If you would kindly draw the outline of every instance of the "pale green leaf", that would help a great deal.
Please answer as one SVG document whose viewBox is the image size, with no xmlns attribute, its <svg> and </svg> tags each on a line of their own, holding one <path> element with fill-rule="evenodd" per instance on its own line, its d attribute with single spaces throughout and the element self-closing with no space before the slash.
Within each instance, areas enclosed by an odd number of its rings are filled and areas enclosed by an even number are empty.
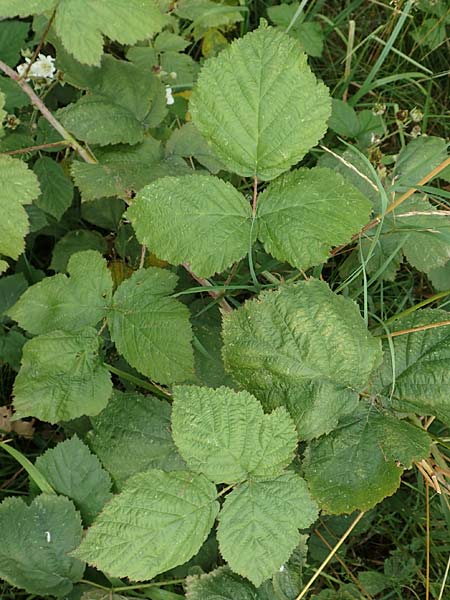
<svg viewBox="0 0 450 600">
<path fill-rule="evenodd" d="M 5 155 L 0 155 L 0 188 L 2 192 L 0 198 L 0 253 L 16 260 L 25 248 L 24 239 L 29 230 L 28 218 L 25 210 L 22 205 L 30 203 L 38 197 L 40 191 L 37 177 L 27 166 L 25 162 Z"/>
<path fill-rule="evenodd" d="M 219 525 L 217 535 L 221 553 L 233 571 L 249 579 L 257 586 L 270 577 L 287 561 L 300 540 L 298 529 L 308 528 L 318 516 L 317 505 L 311 498 L 304 480 L 292 472 L 287 472 L 276 479 L 263 482 L 250 481 L 239 486 L 227 496 L 219 517 Z"/>
<path fill-rule="evenodd" d="M 112 385 L 110 375 L 99 355 L 100 339 L 94 329 L 86 327 L 83 331 L 74 334 L 58 331 L 36 337 L 28 341 L 23 348 L 22 364 L 14 385 L 14 405 L 16 410 L 15 417 L 19 418 L 31 416 L 53 423 L 65 420 L 70 420 L 83 415 L 94 415 L 99 413 L 106 405 L 111 395 Z"/>
<path fill-rule="evenodd" d="M 106 314 L 111 301 L 113 284 L 111 276 L 105 261 L 98 252 L 90 250 L 73 254 L 69 261 L 68 270 L 70 277 L 60 274 L 45 279 L 28 288 L 15 305 L 8 311 L 8 315 L 19 323 L 22 328 L 33 334 L 48 333 L 56 329 L 73 332 L 87 326 L 95 326 Z"/>
<path fill-rule="evenodd" d="M 84 564 L 77 559 L 67 556 L 81 541 L 82 530 L 80 518 L 73 505 L 67 498 L 42 493 L 28 507 L 22 498 L 14 497 L 8 498 L 0 504 L 0 529 L 2 533 L 2 542 L 0 546 L 0 577 L 16 587 L 23 588 L 31 594 L 64 597 L 71 592 L 74 583 L 83 577 Z"/>
<path fill-rule="evenodd" d="M 300 45 L 297 41 L 276 30 L 261 28 L 232 43 L 216 57 L 208 60 L 200 73 L 197 86 L 193 93 L 190 104 L 193 121 L 201 133 L 211 144 L 214 150 L 227 169 L 244 176 L 256 176 L 262 180 L 273 179 L 294 164 L 300 161 L 325 133 L 327 120 L 330 114 L 331 103 L 327 89 L 322 83 L 318 83 L 308 66 Z"/>
<path fill-rule="evenodd" d="M 104 239 L 100 233 L 96 231 L 86 230 L 73 230 L 69 232 L 54 245 L 52 256 L 52 260 L 49 268 L 57 272 L 67 272 L 68 263 L 71 257 L 76 253 L 91 250 L 96 251 L 101 254 L 105 253 L 107 249 L 107 245 Z"/>
<path fill-rule="evenodd" d="M 230 570 L 226 565 L 225 567 L 220 567 L 209 573 L 204 574 L 199 577 L 195 576 L 188 577 L 185 584 L 187 600 L 262 600 L 258 591 L 252 584 Z"/>
<path fill-rule="evenodd" d="M 58 110 L 57 115 L 62 124 L 77 138 L 90 144 L 97 144 L 101 146 L 120 143 L 135 144 L 143 141 L 144 129 L 142 124 L 130 111 L 119 104 L 97 95 L 86 95 L 76 102 Z"/>
<path fill-rule="evenodd" d="M 104 505 L 111 497 L 111 480 L 108 474 L 102 467 L 97 457 L 90 452 L 88 447 L 76 436 L 75 436 L 50 449 L 36 459 L 35 466 L 58 494 L 63 494 L 72 500 L 79 511 L 86 524 L 90 524 L 94 518 L 101 510 Z"/>
<path fill-rule="evenodd" d="M 0 258 L 0 274 L 4 272 L 9 268 L 9 264 L 4 260 L 1 260 Z"/>
<path fill-rule="evenodd" d="M 5 18 L 18 16 L 23 17 L 38 13 L 42 13 L 51 10 L 57 4 L 58 0 L 20 0 L 20 3 L 15 0 L 2 0 L 0 6 L 0 16 Z"/>
<path fill-rule="evenodd" d="M 204 474 L 215 483 L 234 483 L 248 479 L 266 479 L 278 476 L 291 462 L 298 442 L 294 424 L 284 408 L 278 408 L 270 414 L 264 414 L 260 404 L 248 391 L 236 392 L 228 388 L 222 387 L 215 390 L 207 387 L 189 386 L 174 387 L 174 397 L 172 417 L 172 432 L 175 443 L 190 469 Z"/>
<path fill-rule="evenodd" d="M 252 221 L 250 204 L 244 198 L 232 185 L 212 176 L 191 175 L 177 178 L 169 177 L 155 181 L 140 192 L 126 214 L 133 226 L 138 240 L 155 252 L 158 257 L 174 264 L 189 263 L 191 269 L 200 277 L 207 277 L 224 270 L 243 257 L 248 251 L 252 234 Z"/>
<path fill-rule="evenodd" d="M 384 361 L 373 381 L 373 391 L 382 395 L 388 403 L 401 412 L 414 412 L 424 415 L 434 415 L 450 425 L 450 328 L 446 325 L 425 330 L 393 337 L 392 341 L 395 358 L 395 379 L 393 380 L 392 356 L 386 341 L 385 344 Z M 422 309 L 405 318 L 399 319 L 389 326 L 389 330 L 393 332 L 448 321 L 449 315 L 447 311 L 435 309 Z"/>
<path fill-rule="evenodd" d="M 246 302 L 241 308 L 226 316 L 224 322 L 224 355 L 225 365 L 239 382 L 257 396 L 264 396 L 267 390 L 274 387 L 284 388 L 300 383 L 330 381 L 335 384 L 357 390 L 365 387 L 373 370 L 381 361 L 381 344 L 368 331 L 356 305 L 353 301 L 333 293 L 324 282 L 312 279 L 293 285 L 286 285 L 275 291 L 263 292 L 258 299 Z"/>
<path fill-rule="evenodd" d="M 59 220 L 72 203 L 73 193 L 73 186 L 71 180 L 65 173 L 62 167 L 54 160 L 48 157 L 40 157 L 34 164 L 33 169 L 38 178 L 41 190 L 41 195 L 35 200 L 35 204 L 44 211 Z"/>
<path fill-rule="evenodd" d="M 410 468 L 413 461 L 418 461 L 429 456 L 431 440 L 425 431 L 395 417 L 379 412 L 375 407 L 368 405 L 362 406 L 353 414 L 342 420 L 338 429 L 310 444 L 305 455 L 305 476 L 312 494 L 324 511 L 331 513 L 350 513 L 357 509 L 364 510 L 371 508 L 386 497 L 393 494 L 400 484 L 400 478 L 405 467 Z"/>
<path fill-rule="evenodd" d="M 136 475 L 128 480 L 122 492 L 110 501 L 89 530 L 81 545 L 74 554 L 91 564 L 115 577 L 127 577 L 134 581 L 149 580 L 159 574 L 185 562 L 197 553 L 208 534 L 217 515 L 219 506 L 215 499 L 217 488 L 203 476 L 186 472 L 152 470 Z"/>
<path fill-rule="evenodd" d="M 173 273 L 157 268 L 139 270 L 119 286 L 113 298 L 112 308 L 108 316 L 108 323 L 112 338 L 118 350 L 130 365 L 145 375 L 161 383 L 171 383 L 188 379 L 193 373 L 193 353 L 191 345 L 192 334 L 188 309 L 180 302 L 170 297 L 178 279 Z"/>
<path fill-rule="evenodd" d="M 118 487 L 122 488 L 126 479 L 134 474 L 156 468 L 166 471 L 183 470 L 185 466 L 173 442 L 170 427 L 171 408 L 169 403 L 151 396 L 145 396 L 135 393 L 125 393 L 115 392 L 105 409 L 98 415 L 92 419 L 93 429 L 88 439 L 91 448 L 111 475 Z"/>
<path fill-rule="evenodd" d="M 159 141 L 148 137 L 140 144 L 133 146 L 119 145 L 114 147 L 96 151 L 96 156 L 99 161 L 99 164 L 89 164 L 78 161 L 72 163 L 71 172 L 77 185 L 80 189 L 83 201 L 89 201 L 110 196 L 117 196 L 127 200 L 131 191 L 137 192 L 155 179 L 168 175 L 190 173 L 191 171 L 180 157 L 172 157 L 164 158 Z"/>
<path fill-rule="evenodd" d="M 326 168 L 300 169 L 288 173 L 269 185 L 259 198 L 257 212 L 259 223 L 258 237 L 264 244 L 266 250 L 279 260 L 286 261 L 300 269 L 306 269 L 327 260 L 332 247 L 350 241 L 352 234 L 357 233 L 369 219 L 371 209 L 370 202 L 338 173 Z"/>
<path fill-rule="evenodd" d="M 103 35 L 122 44 L 132 45 L 138 41 L 148 38 L 160 31 L 165 22 L 165 18 L 154 0 L 60 0 L 56 13 L 55 24 L 55 30 L 66 48 L 79 62 L 98 66 L 102 55 L 103 47 Z M 42 8 L 37 8 L 36 12 L 42 12 Z"/>
</svg>

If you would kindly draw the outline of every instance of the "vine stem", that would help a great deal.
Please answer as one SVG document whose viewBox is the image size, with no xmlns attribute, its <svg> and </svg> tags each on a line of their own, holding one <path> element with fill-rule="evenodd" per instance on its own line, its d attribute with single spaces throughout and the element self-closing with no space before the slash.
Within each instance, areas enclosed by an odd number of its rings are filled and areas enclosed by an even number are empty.
<svg viewBox="0 0 450 600">
<path fill-rule="evenodd" d="M 76 140 L 53 115 L 41 99 L 37 95 L 30 85 L 20 77 L 18 73 L 2 61 L 0 59 L 0 70 L 19 85 L 25 94 L 29 97 L 31 102 L 39 111 L 42 115 L 58 133 L 62 136 L 63 140 L 75 150 L 85 162 L 92 164 L 97 164 L 95 157 Z"/>
<path fill-rule="evenodd" d="M 23 154 L 43 149 L 43 150 L 51 148 L 57 148 L 60 146 L 64 147 L 69 145 L 69 142 L 66 140 L 61 140 L 61 141 L 31 146 L 20 149 L 3 152 L 2 154 L 11 155 L 9 156 Z"/>
<path fill-rule="evenodd" d="M 166 399 L 171 398 L 171 394 L 167 391 L 161 388 L 154 384 L 148 382 L 142 379 L 115 367 L 107 363 L 102 364 L 112 373 L 123 379 L 124 379 L 140 387 L 149 391 L 158 396 Z"/>
<path fill-rule="evenodd" d="M 208 293 L 211 297 L 217 300 L 219 304 L 223 311 L 227 313 L 232 312 L 232 308 L 226 300 L 225 298 L 221 298 L 221 294 L 213 290 L 208 291 Z M 190 267 L 188 263 L 183 263 L 182 265 L 192 278 L 196 280 L 202 286 L 206 288 L 212 287 L 211 282 L 205 278 L 200 277 L 195 274 Z"/>
<path fill-rule="evenodd" d="M 186 580 L 184 579 L 179 579 L 164 581 L 160 581 L 156 582 L 139 584 L 128 586 L 112 587 L 108 587 L 101 585 L 89 580 L 81 579 L 80 582 L 81 583 L 87 584 L 98 589 L 101 589 L 111 593 L 132 590 L 137 590 L 147 588 L 155 587 L 159 587 L 183 583 Z"/>
<path fill-rule="evenodd" d="M 256 216 L 257 201 L 258 193 L 258 182 L 257 177 L 255 174 L 253 181 L 253 188 L 252 209 L 252 213 L 254 219 Z"/>
<path fill-rule="evenodd" d="M 365 512 L 360 512 L 360 513 L 349 527 L 317 570 L 300 593 L 294 600 L 302 600 L 306 595 L 308 591 L 339 549 L 343 544 L 347 538 L 365 514 Z"/>
</svg>

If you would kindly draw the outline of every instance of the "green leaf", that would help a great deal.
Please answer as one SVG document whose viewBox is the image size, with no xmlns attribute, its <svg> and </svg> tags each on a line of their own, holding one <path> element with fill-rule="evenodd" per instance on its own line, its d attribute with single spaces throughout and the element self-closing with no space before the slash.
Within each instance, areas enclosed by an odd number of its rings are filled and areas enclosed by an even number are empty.
<svg viewBox="0 0 450 600">
<path fill-rule="evenodd" d="M 119 286 L 113 298 L 112 308 L 107 317 L 112 339 L 118 350 L 130 365 L 145 375 L 162 383 L 171 383 L 188 379 L 193 373 L 194 364 L 191 343 L 192 334 L 188 309 L 180 302 L 170 297 L 178 279 L 173 273 L 157 268 L 139 270 Z"/>
<path fill-rule="evenodd" d="M 125 481 L 131 476 L 137 473 L 157 468 L 165 471 L 182 470 L 186 467 L 173 442 L 170 429 L 170 421 L 171 407 L 169 403 L 151 396 L 145 396 L 135 393 L 121 393 L 116 391 L 105 409 L 98 415 L 92 419 L 93 430 L 89 435 L 88 441 L 91 448 L 111 475 L 118 487 L 122 488 Z"/>
<path fill-rule="evenodd" d="M 323 49 L 324 34 L 323 34 L 319 23 L 310 21 L 305 22 L 298 18 L 291 24 L 296 15 L 299 5 L 298 1 L 288 5 L 284 4 L 273 6 L 267 8 L 267 14 L 272 22 L 284 29 L 290 28 L 289 35 L 295 38 L 299 41 L 306 53 L 312 56 L 317 57 L 321 56 Z"/>
<path fill-rule="evenodd" d="M 24 250 L 24 240 L 29 228 L 27 214 L 22 205 L 30 203 L 39 196 L 39 183 L 36 176 L 23 161 L 4 155 L 0 155 L 0 188 L 2 192 L 0 199 L 0 254 L 16 259 Z"/>
<path fill-rule="evenodd" d="M 7 312 L 8 309 L 15 304 L 15 303 L 25 291 L 28 287 L 28 283 L 23 274 L 24 273 L 18 273 L 0 278 L 0 317 Z"/>
<path fill-rule="evenodd" d="M 90 250 L 73 254 L 69 261 L 68 268 L 70 278 L 65 275 L 61 274 L 46 278 L 26 290 L 15 305 L 8 311 L 8 315 L 19 323 L 22 328 L 33 334 L 48 333 L 56 329 L 72 332 L 79 330 L 87 326 L 95 326 L 106 314 L 111 301 L 113 284 L 111 276 L 105 261 L 98 252 Z"/>
<path fill-rule="evenodd" d="M 297 41 L 276 30 L 260 28 L 233 43 L 216 57 L 207 60 L 199 76 L 198 84 L 191 97 L 190 109 L 194 123 L 201 133 L 211 144 L 213 149 L 228 170 L 243 176 L 256 176 L 262 180 L 273 179 L 301 160 L 325 133 L 327 120 L 330 114 L 330 100 L 327 88 L 322 83 L 318 83 L 308 66 L 300 45 Z"/>
<path fill-rule="evenodd" d="M 316 168 L 312 169 L 299 169 L 288 173 L 269 185 L 259 198 L 257 212 L 259 223 L 258 237 L 264 244 L 266 250 L 279 260 L 286 261 L 300 269 L 305 269 L 323 262 L 328 258 L 331 247 L 350 241 L 352 234 L 357 233 L 368 220 L 371 212 L 370 202 L 354 187 L 339 174 L 330 169 Z"/>
<path fill-rule="evenodd" d="M 355 137 L 359 134 L 360 126 L 358 116 L 353 107 L 348 103 L 338 99 L 332 98 L 332 109 L 331 116 L 328 122 L 329 128 L 339 135 L 346 137 Z"/>
<path fill-rule="evenodd" d="M 144 131 L 142 123 L 128 110 L 121 105 L 97 95 L 88 95 L 75 102 L 57 111 L 57 116 L 63 125 L 77 138 L 90 144 L 97 144 L 101 146 L 122 143 L 135 144 L 143 141 Z"/>
<path fill-rule="evenodd" d="M 24 344 L 28 339 L 19 331 L 17 329 L 11 328 L 7 330 L 0 326 L 0 363 L 7 363 L 13 370 L 18 371 L 20 367 L 20 363 L 22 355 L 22 349 Z"/>
<path fill-rule="evenodd" d="M 59 220 L 72 203 L 73 193 L 73 186 L 71 180 L 68 178 L 60 164 L 48 157 L 40 157 L 34 164 L 33 169 L 38 178 L 41 190 L 41 195 L 35 200 L 35 204 L 47 213 Z"/>
<path fill-rule="evenodd" d="M 152 470 L 136 475 L 129 479 L 122 492 L 111 500 L 89 530 L 81 545 L 73 554 L 115 577 L 126 577 L 136 581 L 148 580 L 188 560 L 197 553 L 213 525 L 219 506 L 215 500 L 216 487 L 202 475 L 196 475 L 186 472 Z"/>
<path fill-rule="evenodd" d="M 79 62 L 94 65 L 100 64 L 103 48 L 103 35 L 122 44 L 130 45 L 150 37 L 162 29 L 165 22 L 165 18 L 154 0 L 96 0 L 61 0 L 58 5 L 55 21 L 55 30 L 66 48 Z M 36 11 L 43 12 L 39 7 Z M 80 19 L 83 14 L 86 18 Z"/>
<path fill-rule="evenodd" d="M 172 430 L 175 443 L 190 469 L 203 474 L 216 483 L 234 483 L 248 479 L 266 479 L 278 476 L 291 462 L 298 442 L 294 424 L 284 408 L 278 408 L 269 415 L 265 415 L 260 404 L 252 395 L 245 391 L 239 392 L 223 387 L 216 389 L 194 386 L 182 386 L 174 388 L 174 397 L 172 419 Z"/>
<path fill-rule="evenodd" d="M 216 569 L 209 573 L 204 574 L 199 577 L 195 576 L 188 577 L 185 584 L 187 600 L 262 600 L 258 590 L 250 583 L 233 572 L 226 566 Z"/>
<path fill-rule="evenodd" d="M 37 13 L 41 13 L 53 9 L 58 0 L 23 0 L 19 3 L 15 0 L 2 0 L 0 8 L 0 16 L 7 18 L 16 16 L 25 17 Z"/>
<path fill-rule="evenodd" d="M 247 302 L 240 308 L 224 318 L 224 363 L 236 380 L 265 404 L 266 398 L 273 407 L 273 398 L 277 396 L 290 395 L 288 410 L 297 402 L 302 403 L 302 397 L 296 393 L 296 387 L 327 382 L 338 387 L 358 391 L 365 387 L 373 370 L 381 361 L 381 344 L 368 331 L 355 303 L 348 299 L 334 294 L 324 282 L 312 279 L 293 285 L 285 285 L 276 291 L 264 292 L 255 300 Z M 307 406 L 311 406 L 310 394 L 315 390 L 305 390 L 308 396 L 306 400 Z M 334 418 L 336 409 L 330 406 Z M 350 398 L 342 403 L 344 408 L 347 401 L 354 401 Z"/>
<path fill-rule="evenodd" d="M 250 481 L 241 485 L 227 496 L 219 517 L 219 525 L 217 535 L 221 553 L 233 571 L 249 579 L 257 586 L 270 577 L 287 561 L 300 540 L 299 530 L 310 526 L 318 516 L 317 504 L 311 499 L 305 481 L 293 472 L 287 472 L 276 479 L 263 482 Z"/>
<path fill-rule="evenodd" d="M 447 158 L 447 144 L 445 140 L 441 138 L 432 136 L 422 136 L 412 140 L 402 149 L 398 155 L 393 175 L 395 183 L 396 189 L 400 188 L 404 189 L 413 187 L 427 174 Z"/>
<path fill-rule="evenodd" d="M 70 439 L 60 443 L 55 447 L 48 450 L 36 459 L 35 466 L 43 475 L 57 493 L 65 495 L 72 500 L 79 511 L 85 523 L 90 524 L 94 518 L 101 510 L 103 506 L 112 496 L 110 492 L 111 486 L 111 480 L 108 474 L 102 467 L 97 457 L 92 454 L 87 447 L 76 435 Z"/>
<path fill-rule="evenodd" d="M 401 412 L 416 412 L 422 415 L 434 415 L 450 425 L 450 327 L 442 326 L 398 336 L 391 339 L 394 349 L 395 363 L 393 368 L 391 354 L 387 341 L 385 345 L 384 362 L 373 379 L 373 391 L 381 395 L 385 402 Z M 405 318 L 399 319 L 389 326 L 391 332 L 424 326 L 448 320 L 449 316 L 447 311 L 436 309 L 422 309 Z"/>
<path fill-rule="evenodd" d="M 136 192 L 157 178 L 172 174 L 181 174 L 191 172 L 183 160 L 177 157 L 163 158 L 160 142 L 152 138 L 146 138 L 143 143 L 133 146 L 119 145 L 111 148 L 96 150 L 96 156 L 99 160 L 99 164 L 89 164 L 76 161 L 72 163 L 71 172 L 77 185 L 80 189 L 83 201 L 88 201 L 109 196 L 117 196 L 124 199 L 129 199 L 130 190 Z"/>
<path fill-rule="evenodd" d="M 252 221 L 250 204 L 244 198 L 232 185 L 212 176 L 192 175 L 183 177 L 168 177 L 155 181 L 140 192 L 126 214 L 133 226 L 138 240 L 156 253 L 158 257 L 174 264 L 189 263 L 191 269 L 200 277 L 208 277 L 227 268 L 247 254 L 252 236 Z"/>
<path fill-rule="evenodd" d="M 20 21 L 4 21 L 0 23 L 0 55 L 5 63 L 12 67 L 16 65 L 19 60 L 20 54 L 20 50 L 25 47 L 26 43 L 25 41 L 29 30 L 29 23 L 25 23 Z M 3 7 L 0 7 L 0 13 L 3 12 Z"/>
<path fill-rule="evenodd" d="M 58 331 L 36 337 L 28 341 L 23 348 L 22 365 L 14 385 L 14 405 L 16 410 L 15 417 L 19 418 L 30 416 L 54 423 L 75 418 L 84 415 L 96 415 L 106 406 L 112 391 L 112 385 L 110 375 L 99 356 L 100 339 L 94 329 L 86 328 L 82 331 L 74 334 Z"/>
<path fill-rule="evenodd" d="M 104 254 L 107 249 L 107 245 L 101 234 L 95 231 L 85 230 L 72 230 L 58 241 L 53 249 L 52 260 L 50 265 L 50 269 L 59 272 L 66 272 L 70 258 L 76 253 L 83 251 L 92 250 Z"/>
<path fill-rule="evenodd" d="M 450 260 L 443 265 L 443 266 L 435 268 L 428 272 L 428 278 L 431 282 L 434 288 L 439 291 L 447 291 L 450 287 Z"/>
<path fill-rule="evenodd" d="M 21 498 L 15 497 L 8 498 L 0 504 L 0 529 L 2 533 L 2 543 L 0 547 L 0 576 L 14 586 L 25 589 L 28 593 L 47 596 L 65 597 L 72 589 L 72 583 L 76 582 L 83 576 L 84 564 L 78 560 L 66 555 L 80 543 L 82 531 L 80 518 L 73 505 L 67 498 L 44 494 L 39 496 L 28 506 Z"/>
<path fill-rule="evenodd" d="M 194 157 L 197 161 L 208 169 L 211 173 L 215 174 L 223 168 L 221 163 L 203 137 L 192 122 L 187 122 L 181 128 L 177 129 L 173 132 L 166 145 L 166 153 L 170 156 L 172 155 L 184 157 Z"/>
<path fill-rule="evenodd" d="M 116 232 L 119 229 L 122 215 L 125 209 L 125 205 L 123 201 L 117 198 L 101 198 L 89 202 L 81 204 L 81 215 L 83 220 L 108 230 Z"/>
<path fill-rule="evenodd" d="M 350 513 L 357 509 L 364 510 L 371 508 L 386 497 L 394 493 L 400 484 L 400 477 L 405 467 L 410 468 L 413 461 L 417 461 L 429 455 L 431 440 L 425 431 L 395 417 L 380 412 L 374 407 L 368 404 L 360 407 L 354 414 L 343 419 L 338 429 L 310 444 L 305 455 L 305 476 L 312 494 L 322 509 L 329 513 Z"/>
</svg>

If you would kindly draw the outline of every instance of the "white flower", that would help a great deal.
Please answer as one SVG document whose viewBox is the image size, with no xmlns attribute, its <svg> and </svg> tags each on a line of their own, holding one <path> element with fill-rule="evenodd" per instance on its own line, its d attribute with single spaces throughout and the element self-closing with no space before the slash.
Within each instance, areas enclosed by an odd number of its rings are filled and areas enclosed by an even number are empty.
<svg viewBox="0 0 450 600">
<path fill-rule="evenodd" d="M 170 105 L 174 104 L 175 101 L 172 94 L 172 88 L 168 85 L 167 84 L 165 88 L 166 96 L 166 104 L 168 105 Z"/>
<path fill-rule="evenodd" d="M 56 72 L 56 68 L 54 64 L 55 60 L 52 56 L 46 56 L 40 53 L 35 61 L 29 69 L 28 73 L 27 82 L 30 78 L 52 80 Z M 17 67 L 17 71 L 21 77 L 24 75 L 31 61 L 30 58 L 25 58 L 25 62 Z"/>
</svg>

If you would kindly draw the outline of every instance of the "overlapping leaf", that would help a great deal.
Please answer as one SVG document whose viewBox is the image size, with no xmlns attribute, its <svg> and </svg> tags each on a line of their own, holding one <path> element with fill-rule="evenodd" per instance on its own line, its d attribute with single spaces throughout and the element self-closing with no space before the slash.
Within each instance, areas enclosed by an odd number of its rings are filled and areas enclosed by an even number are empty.
<svg viewBox="0 0 450 600">
<path fill-rule="evenodd" d="M 197 552 L 207 536 L 214 522 L 219 506 L 215 499 L 216 487 L 203 476 L 185 472 L 151 470 L 136 475 L 128 480 L 122 492 L 111 500 L 90 529 L 81 545 L 74 554 L 78 557 L 114 576 L 125 577 L 138 581 L 151 579 L 157 575 L 187 561 Z"/>
<path fill-rule="evenodd" d="M 294 424 L 284 408 L 277 409 L 269 415 L 265 415 L 259 402 L 248 392 L 236 392 L 224 387 L 214 390 L 206 387 L 188 386 L 175 387 L 172 420 L 172 429 L 174 440 L 182 455 L 191 470 L 202 473 L 216 483 L 234 483 L 247 479 L 266 479 L 277 477 L 292 460 L 297 441 Z"/>
<path fill-rule="evenodd" d="M 73 185 L 69 177 L 65 174 L 63 169 L 60 164 L 48 157 L 41 157 L 34 164 L 33 169 L 39 180 L 41 191 L 41 195 L 35 200 L 35 204 L 44 211 L 59 220 L 72 203 L 73 193 Z"/>
</svg>

